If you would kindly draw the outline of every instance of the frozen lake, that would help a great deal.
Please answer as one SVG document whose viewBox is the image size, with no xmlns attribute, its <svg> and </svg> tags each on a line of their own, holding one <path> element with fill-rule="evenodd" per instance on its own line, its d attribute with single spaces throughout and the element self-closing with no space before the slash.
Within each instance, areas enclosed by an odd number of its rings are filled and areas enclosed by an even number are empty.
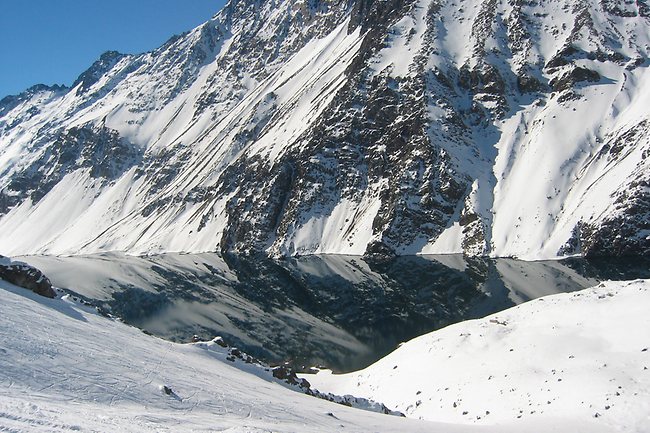
<svg viewBox="0 0 650 433">
<path fill-rule="evenodd" d="M 481 317 L 538 297 L 585 288 L 607 279 L 650 278 L 650 260 L 641 258 L 592 260 L 572 259 L 561 261 L 526 262 L 509 259 L 469 258 L 455 255 L 402 257 L 384 263 L 372 263 L 353 256 L 312 256 L 274 260 L 262 257 L 223 256 L 215 254 L 169 254 L 141 257 L 107 253 L 98 255 L 67 257 L 31 256 L 18 258 L 42 269 L 55 285 L 73 291 L 133 325 L 166 339 L 184 342 L 196 334 L 207 340 L 219 334 L 229 343 L 269 362 L 290 362 L 296 366 L 324 365 L 337 371 L 350 371 L 365 367 L 394 349 L 400 342 L 459 321 Z"/>
</svg>

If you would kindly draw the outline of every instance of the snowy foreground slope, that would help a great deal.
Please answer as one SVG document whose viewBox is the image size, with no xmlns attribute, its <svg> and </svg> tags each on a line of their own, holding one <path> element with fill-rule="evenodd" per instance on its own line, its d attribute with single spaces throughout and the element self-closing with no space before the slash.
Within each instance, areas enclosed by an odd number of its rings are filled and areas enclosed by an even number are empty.
<svg viewBox="0 0 650 433">
<path fill-rule="evenodd" d="M 584 0 L 521 1 L 517 0 L 337 0 L 307 1 L 232 0 L 213 19 L 149 53 L 131 56 L 108 51 L 69 87 L 38 86 L 0 101 L 0 250 L 4 254 L 76 254 L 118 250 L 134 254 L 157 252 L 262 251 L 274 256 L 328 253 L 367 255 L 459 253 L 538 259 L 569 255 L 641 255 L 650 253 L 650 122 L 647 97 L 650 92 L 650 10 L 646 1 Z"/>
<path fill-rule="evenodd" d="M 608 282 L 591 289 L 541 298 L 482 319 L 460 323 L 407 342 L 394 352 L 363 371 L 337 376 L 324 371 L 316 375 L 305 375 L 313 386 L 319 390 L 376 399 L 410 417 L 440 422 L 485 425 L 501 425 L 519 421 L 544 425 L 550 420 L 563 419 L 566 424 L 557 431 L 596 431 L 596 426 L 605 431 L 650 432 L 650 279 L 628 282 Z"/>
<path fill-rule="evenodd" d="M 491 322 L 493 318 L 460 324 L 414 340 L 366 371 L 338 379 L 323 374 L 314 377 L 319 386 L 362 394 L 377 395 L 414 417 L 441 419 L 444 423 L 400 418 L 352 409 L 303 395 L 231 366 L 218 352 L 210 352 L 197 345 L 179 345 L 150 337 L 131 327 L 106 318 L 65 298 L 49 300 L 0 280 L 0 431 L 107 431 L 356 432 L 571 432 L 648 431 L 650 406 L 647 360 L 648 319 L 645 312 L 650 301 L 650 281 L 609 285 L 577 294 L 553 296 L 500 314 L 497 319 L 507 325 Z M 472 411 L 469 417 L 458 416 L 451 406 L 454 401 L 464 410 Z M 177 395 L 169 396 L 160 391 L 163 384 L 172 388 Z M 437 410 L 439 398 L 445 400 L 445 411 Z M 518 408 L 526 409 L 526 415 L 517 420 Z M 532 312 L 545 309 L 543 316 Z M 437 352 L 428 352 L 436 344 Z M 481 421 L 475 420 L 481 410 Z"/>
<path fill-rule="evenodd" d="M 235 368 L 220 355 L 193 345 L 179 345 L 148 336 L 136 329 L 98 315 L 92 310 L 65 299 L 48 300 L 0 280 L 0 431 L 98 431 L 103 432 L 134 431 L 321 432 L 344 430 L 356 432 L 381 431 L 429 432 L 436 425 L 353 409 L 304 395 Z M 160 390 L 163 385 L 170 386 L 176 395 L 168 396 Z"/>
</svg>

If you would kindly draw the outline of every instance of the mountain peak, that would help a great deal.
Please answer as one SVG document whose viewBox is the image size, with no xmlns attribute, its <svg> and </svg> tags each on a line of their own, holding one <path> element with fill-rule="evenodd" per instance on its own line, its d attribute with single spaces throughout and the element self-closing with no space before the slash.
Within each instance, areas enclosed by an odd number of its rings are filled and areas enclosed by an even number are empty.
<svg viewBox="0 0 650 433">
<path fill-rule="evenodd" d="M 78 94 L 82 94 L 90 88 L 94 84 L 105 74 L 111 70 L 121 60 L 127 56 L 116 51 L 107 51 L 102 54 L 98 60 L 94 62 L 92 66 L 81 74 L 72 85 L 72 88 L 76 88 L 80 86 L 77 90 Z"/>
</svg>

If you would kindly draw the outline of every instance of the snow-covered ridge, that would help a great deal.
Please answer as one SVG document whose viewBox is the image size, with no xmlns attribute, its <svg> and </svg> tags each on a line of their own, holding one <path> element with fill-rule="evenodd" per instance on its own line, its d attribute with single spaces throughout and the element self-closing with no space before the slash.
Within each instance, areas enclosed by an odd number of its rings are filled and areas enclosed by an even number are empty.
<svg viewBox="0 0 650 433">
<path fill-rule="evenodd" d="M 498 425 L 529 420 L 541 426 L 559 418 L 567 422 L 560 431 L 588 431 L 612 431 L 641 432 L 650 430 L 650 319 L 646 313 L 650 303 L 650 280 L 637 280 L 630 282 L 608 282 L 591 289 L 541 298 L 485 318 L 456 324 L 405 343 L 393 353 L 362 371 L 339 376 L 322 372 L 314 376 L 305 375 L 314 388 L 324 391 L 380 399 L 389 407 L 403 412 L 409 417 L 441 422 L 486 425 Z"/>
<path fill-rule="evenodd" d="M 644 2 L 627 3 L 586 0 L 440 2 L 436 0 L 303 2 L 233 1 L 207 23 L 171 40 L 155 51 L 136 56 L 107 52 L 68 89 L 38 86 L 0 103 L 0 250 L 6 254 L 73 254 L 117 250 L 135 254 L 169 251 L 263 251 L 276 256 L 318 253 L 369 254 L 463 253 L 536 259 L 574 254 L 609 255 L 647 255 L 650 243 L 649 167 L 650 125 L 645 95 L 650 92 L 649 11 Z"/>
</svg>

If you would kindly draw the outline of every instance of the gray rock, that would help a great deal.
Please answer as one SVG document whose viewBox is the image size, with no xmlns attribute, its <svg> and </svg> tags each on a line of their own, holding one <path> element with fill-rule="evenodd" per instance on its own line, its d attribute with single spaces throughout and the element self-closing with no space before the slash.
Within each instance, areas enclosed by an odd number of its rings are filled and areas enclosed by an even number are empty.
<svg viewBox="0 0 650 433">
<path fill-rule="evenodd" d="M 8 282 L 31 291 L 39 295 L 50 298 L 56 298 L 56 293 L 49 279 L 39 270 L 25 263 L 12 261 L 12 260 L 0 255 L 0 278 Z"/>
</svg>

